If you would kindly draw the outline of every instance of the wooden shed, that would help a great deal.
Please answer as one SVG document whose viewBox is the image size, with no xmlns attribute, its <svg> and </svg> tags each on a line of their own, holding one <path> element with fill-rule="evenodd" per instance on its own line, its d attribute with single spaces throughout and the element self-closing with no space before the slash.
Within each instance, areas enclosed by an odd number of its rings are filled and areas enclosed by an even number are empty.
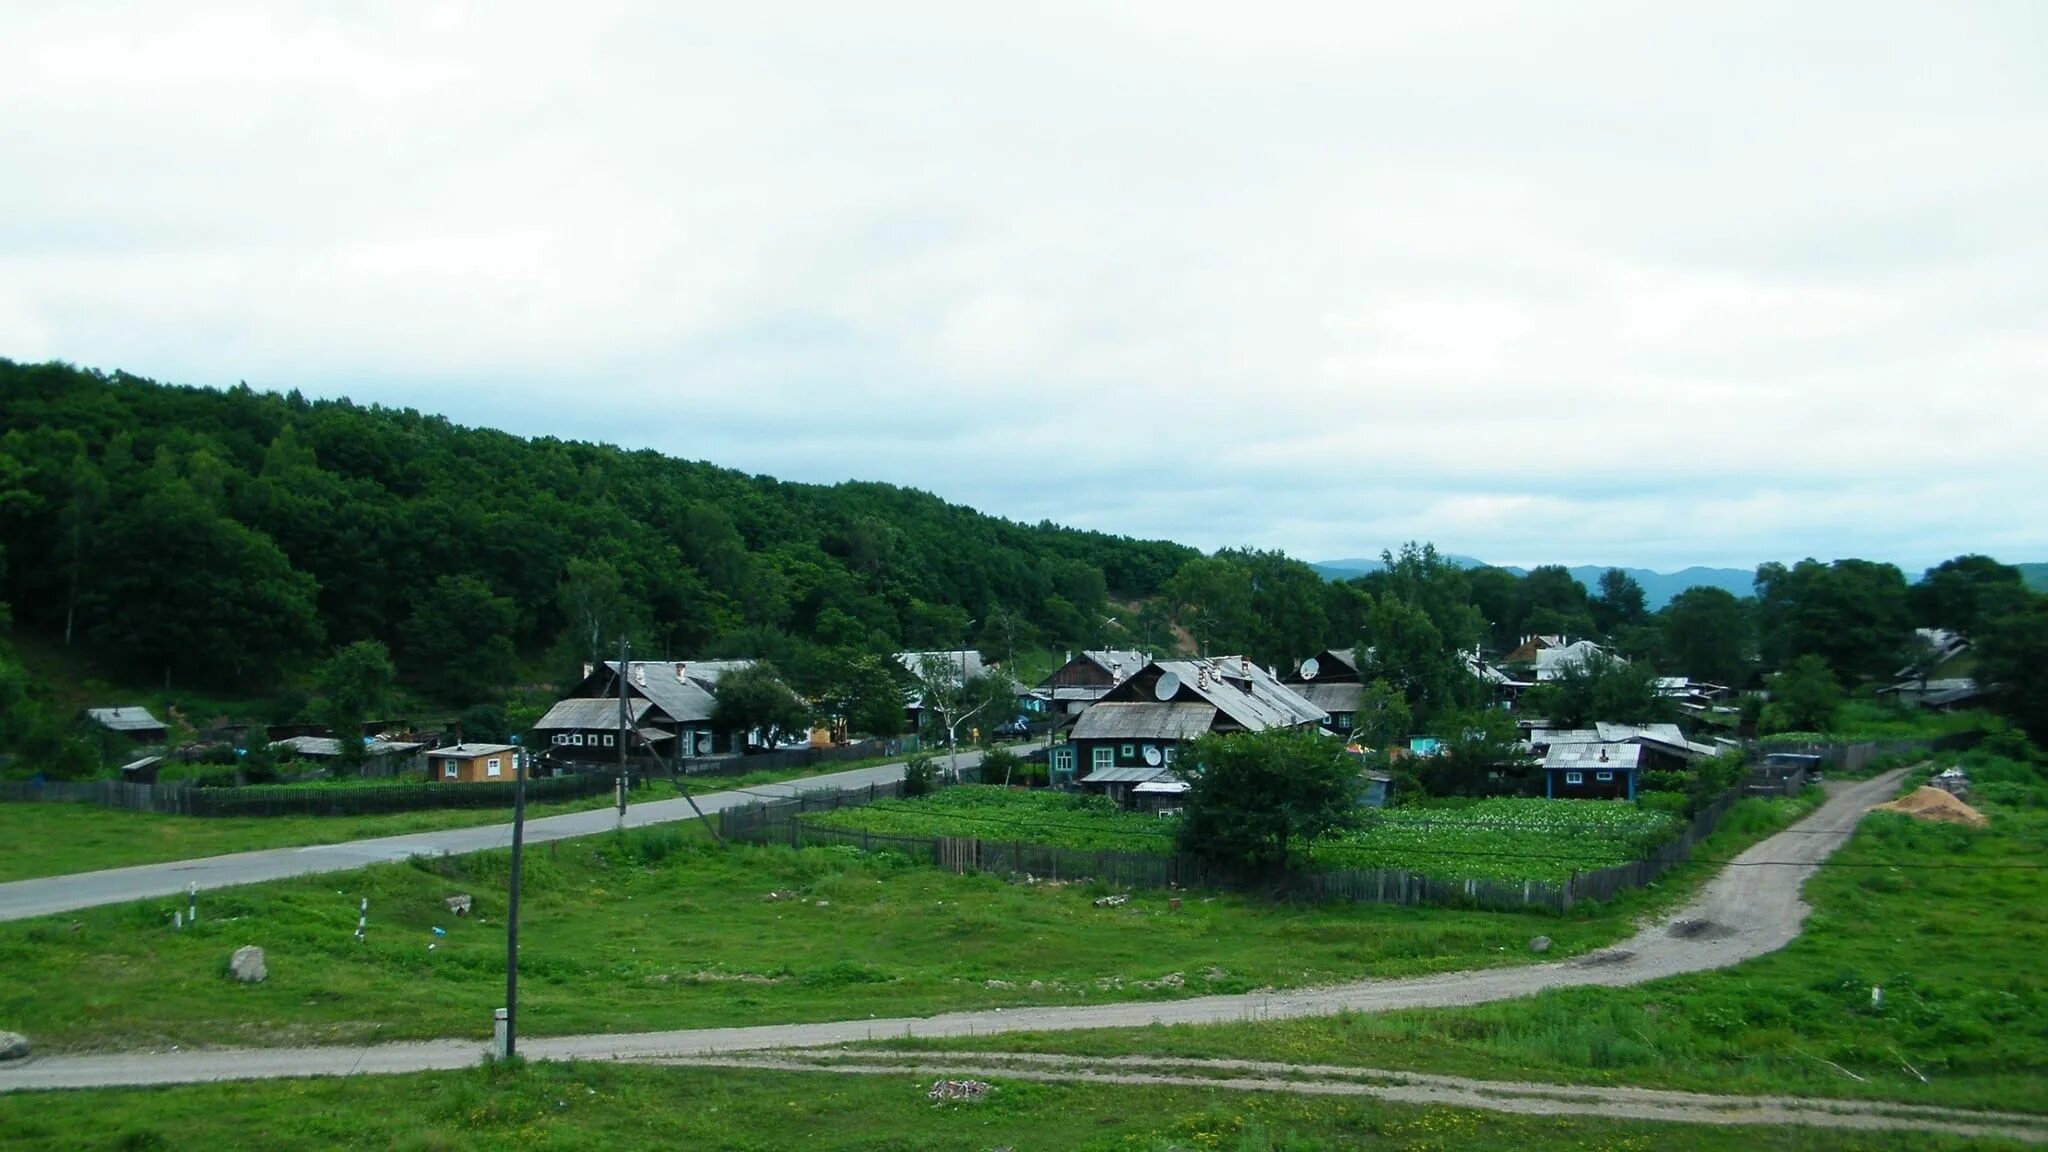
<svg viewBox="0 0 2048 1152">
<path fill-rule="evenodd" d="M 428 751 L 429 781 L 440 783 L 464 783 L 510 781 L 516 779 L 518 749 L 511 745 L 466 743 Z"/>
</svg>

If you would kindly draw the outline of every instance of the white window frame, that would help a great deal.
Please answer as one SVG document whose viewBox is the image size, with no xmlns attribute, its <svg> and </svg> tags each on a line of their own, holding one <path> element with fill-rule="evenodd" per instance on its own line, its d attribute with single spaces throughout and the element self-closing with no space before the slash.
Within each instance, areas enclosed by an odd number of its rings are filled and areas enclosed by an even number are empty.
<svg viewBox="0 0 2048 1152">
<path fill-rule="evenodd" d="M 571 734 L 568 741 L 574 746 L 582 746 L 584 742 L 583 736 L 580 732 Z"/>
<path fill-rule="evenodd" d="M 502 775 L 502 762 L 501 758 L 493 757 L 486 760 L 486 775 L 489 777 L 496 777 Z"/>
<path fill-rule="evenodd" d="M 1169 744 L 1163 746 L 1162 753 L 1163 764 L 1170 765 L 1175 761 L 1176 746 Z"/>
<path fill-rule="evenodd" d="M 611 734 L 607 734 L 603 736 L 603 747 L 615 747 L 615 736 Z"/>
<path fill-rule="evenodd" d="M 1134 759 L 1136 755 L 1135 746 L 1131 744 L 1122 744 L 1120 747 L 1120 757 L 1125 760 L 1129 760 Z"/>
<path fill-rule="evenodd" d="M 552 743 L 556 745 L 564 745 L 568 742 L 568 738 L 567 734 L 561 733 L 555 733 L 552 738 Z"/>
<path fill-rule="evenodd" d="M 1583 773 L 1576 771 L 1569 771 L 1565 773 L 1565 782 L 1567 786 L 1579 785 L 1583 785 Z"/>
<path fill-rule="evenodd" d="M 1091 773 L 1096 770 L 1111 768 L 1115 767 L 1115 749 L 1108 745 L 1101 745 L 1091 749 Z"/>
<path fill-rule="evenodd" d="M 453 780 L 459 778 L 459 771 L 457 763 L 452 759 L 448 759 L 443 761 L 443 779 Z"/>
<path fill-rule="evenodd" d="M 1601 771 L 1596 774 L 1596 781 L 1603 783 L 1611 783 L 1615 777 L 1613 771 Z"/>
</svg>

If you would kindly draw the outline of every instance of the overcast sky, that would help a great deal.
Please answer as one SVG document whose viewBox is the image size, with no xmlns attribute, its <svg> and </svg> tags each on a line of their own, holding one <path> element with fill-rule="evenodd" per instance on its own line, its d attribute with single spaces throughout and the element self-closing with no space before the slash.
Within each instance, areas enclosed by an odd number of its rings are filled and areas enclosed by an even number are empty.
<svg viewBox="0 0 2048 1152">
<path fill-rule="evenodd" d="M 1253 4 L 675 3 L 295 5 L 14 0 L 0 7 L 0 355 L 411 406 L 517 432 L 611 441 L 798 480 L 887 479 L 1010 517 L 1335 559 L 1417 538 L 1500 563 L 1754 564 L 1761 559 L 1863 555 L 1918 568 L 1963 551 L 2048 561 L 2048 3 Z"/>
</svg>

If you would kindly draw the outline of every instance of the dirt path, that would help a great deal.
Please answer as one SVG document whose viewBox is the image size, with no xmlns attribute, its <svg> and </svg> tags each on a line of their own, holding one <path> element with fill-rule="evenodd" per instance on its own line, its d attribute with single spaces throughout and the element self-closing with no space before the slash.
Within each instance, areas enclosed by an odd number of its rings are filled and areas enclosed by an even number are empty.
<svg viewBox="0 0 2048 1152">
<path fill-rule="evenodd" d="M 1744 852 L 1714 877 L 1688 906 L 1613 949 L 1562 962 L 1395 980 L 1368 981 L 1299 991 L 1200 997 L 1183 1000 L 962 1012 L 938 1016 L 624 1034 L 539 1037 L 522 1040 L 521 1053 L 531 1059 L 657 1059 L 776 1049 L 811 1048 L 901 1037 L 963 1037 L 1005 1032 L 1137 1027 L 1158 1023 L 1207 1023 L 1465 1005 L 1523 997 L 1551 988 L 1588 985 L 1623 986 L 1685 972 L 1726 967 L 1782 947 L 1796 937 L 1809 910 L 1799 891 L 1818 863 L 1845 841 L 1866 808 L 1894 794 L 1903 770 L 1858 783 L 1832 782 L 1829 801 L 1807 819 Z M 0 1091 L 327 1075 L 397 1073 L 468 1066 L 478 1061 L 484 1037 L 351 1048 L 228 1049 L 45 1057 L 0 1068 Z"/>
<path fill-rule="evenodd" d="M 1632 1088 L 1566 1086 L 1528 1082 L 1486 1080 L 1357 1067 L 1132 1056 L 1099 1058 L 1033 1054 L 861 1052 L 836 1054 L 802 1051 L 670 1058 L 650 1062 L 686 1066 L 1044 1082 L 1071 1084 L 1150 1084 L 1244 1091 L 1372 1097 L 1393 1102 L 1533 1115 L 1580 1116 L 1690 1124 L 1830 1127 L 1836 1129 L 1903 1130 L 2048 1143 L 2048 1116 L 1861 1101 L 1773 1096 L 1737 1096 Z"/>
</svg>

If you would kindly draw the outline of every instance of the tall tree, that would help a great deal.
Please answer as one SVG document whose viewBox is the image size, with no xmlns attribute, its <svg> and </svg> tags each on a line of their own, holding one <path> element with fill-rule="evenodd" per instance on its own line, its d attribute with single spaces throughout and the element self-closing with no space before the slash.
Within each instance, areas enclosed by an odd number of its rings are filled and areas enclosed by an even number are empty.
<svg viewBox="0 0 2048 1152">
<path fill-rule="evenodd" d="M 1804 654 L 1819 656 L 1837 676 L 1851 681 L 1887 675 L 1896 668 L 1911 631 L 1904 576 L 1896 566 L 1855 559 L 1839 560 L 1827 565 L 1808 558 L 1789 568 L 1774 562 L 1759 567 L 1756 577 L 1760 642 L 1765 665 L 1782 669 Z"/>
<path fill-rule="evenodd" d="M 1752 622 L 1743 601 L 1724 589 L 1699 585 L 1679 593 L 1659 614 L 1667 670 L 1693 678 L 1736 687 L 1747 686 L 1753 674 L 1754 640 Z"/>
<path fill-rule="evenodd" d="M 1456 650 L 1449 645 L 1425 612 L 1391 594 L 1380 597 L 1368 617 L 1368 630 L 1360 661 L 1361 674 L 1369 681 L 1380 680 L 1399 690 L 1409 703 L 1412 723 L 1419 728 L 1427 728 L 1441 713 L 1467 705 L 1475 694 L 1476 684 Z"/>
<path fill-rule="evenodd" d="M 1647 617 L 1645 594 L 1639 582 L 1627 572 L 1618 568 L 1609 568 L 1599 577 L 1597 593 L 1588 601 L 1595 626 L 1602 635 L 1612 638 L 1618 636 L 1623 629 L 1639 624 Z"/>
<path fill-rule="evenodd" d="M 1831 728 L 1844 698 L 1843 691 L 1828 663 L 1815 653 L 1796 658 L 1788 668 L 1767 678 L 1769 700 L 1762 717 L 1764 729 L 1774 731 L 1825 732 Z"/>
<path fill-rule="evenodd" d="M 2030 594 L 2021 606 L 1988 621 L 1976 643 L 1978 681 L 1989 686 L 1997 710 L 2026 732 L 2035 743 L 2048 748 L 2048 597 Z"/>
<path fill-rule="evenodd" d="M 407 649 L 422 684 L 429 693 L 449 703 L 462 706 L 486 702 L 513 679 L 515 656 L 511 640 L 517 616 L 512 600 L 495 594 L 486 583 L 470 576 L 442 576 L 418 603 L 406 627 Z"/>
<path fill-rule="evenodd" d="M 1647 666 L 1626 662 L 1595 651 L 1582 660 L 1566 664 L 1553 679 L 1530 690 L 1526 698 L 1527 710 L 1561 727 L 1581 727 L 1598 722 L 1633 724 L 1670 721 L 1675 709 L 1657 691 L 1655 674 Z"/>
<path fill-rule="evenodd" d="M 773 666 L 765 662 L 758 662 L 750 666 L 729 672 L 719 678 L 712 725 L 722 732 L 742 734 L 759 734 L 763 743 L 771 747 L 808 731 L 812 718 L 811 708 L 782 678 Z"/>
<path fill-rule="evenodd" d="M 1185 748 L 1176 770 L 1190 783 L 1177 836 L 1182 851 L 1228 866 L 1269 875 L 1303 858 L 1311 841 L 1355 823 L 1359 767 L 1337 743 L 1305 729 L 1277 729 L 1229 736 L 1205 736 Z"/>
<path fill-rule="evenodd" d="M 1519 585 L 1516 596 L 1511 606 L 1516 635 L 1559 635 L 1582 638 L 1597 632 L 1586 588 L 1564 566 L 1550 565 L 1533 568 Z"/>
<path fill-rule="evenodd" d="M 364 759 L 363 726 L 386 709 L 396 672 L 387 649 L 379 641 L 358 641 L 338 649 L 314 671 L 314 684 L 320 696 L 318 711 L 340 743 L 342 768 L 351 772 L 359 768 Z"/>
<path fill-rule="evenodd" d="M 2029 596 L 2020 570 L 1983 555 L 1961 555 L 1926 571 L 1921 580 L 1907 590 L 1908 607 L 1917 626 L 1952 630 L 1975 640 L 1988 622 L 2024 607 Z"/>
<path fill-rule="evenodd" d="M 1191 634 L 1199 655 L 1223 654 L 1222 649 L 1241 647 L 1252 626 L 1252 587 L 1250 570 L 1230 558 L 1220 557 L 1190 559 L 1166 584 L 1163 592 L 1173 609 L 1175 621 Z"/>
</svg>

